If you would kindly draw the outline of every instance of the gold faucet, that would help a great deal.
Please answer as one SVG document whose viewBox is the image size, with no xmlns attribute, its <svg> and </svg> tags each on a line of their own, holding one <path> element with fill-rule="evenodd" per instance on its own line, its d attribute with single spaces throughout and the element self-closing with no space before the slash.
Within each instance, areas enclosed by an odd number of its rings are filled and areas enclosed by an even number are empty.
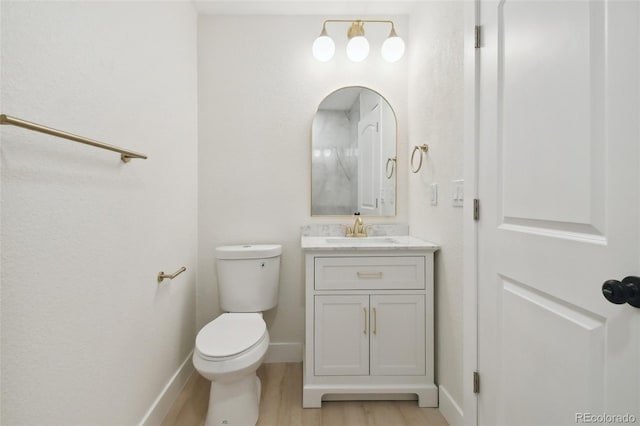
<svg viewBox="0 0 640 426">
<path fill-rule="evenodd" d="M 367 237 L 367 232 L 362 219 L 360 216 L 356 216 L 356 217 L 353 229 L 347 225 L 345 237 Z"/>
</svg>

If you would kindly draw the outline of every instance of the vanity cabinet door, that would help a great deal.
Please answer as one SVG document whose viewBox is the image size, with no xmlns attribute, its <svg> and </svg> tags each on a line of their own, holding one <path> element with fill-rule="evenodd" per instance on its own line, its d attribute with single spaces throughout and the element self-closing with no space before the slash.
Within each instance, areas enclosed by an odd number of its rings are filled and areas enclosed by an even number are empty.
<svg viewBox="0 0 640 426">
<path fill-rule="evenodd" d="M 316 375 L 369 375 L 369 295 L 322 295 L 315 296 L 314 333 L 314 369 Z"/>
<path fill-rule="evenodd" d="M 425 375 L 425 295 L 372 295 L 370 299 L 371 335 L 371 375 Z"/>
</svg>

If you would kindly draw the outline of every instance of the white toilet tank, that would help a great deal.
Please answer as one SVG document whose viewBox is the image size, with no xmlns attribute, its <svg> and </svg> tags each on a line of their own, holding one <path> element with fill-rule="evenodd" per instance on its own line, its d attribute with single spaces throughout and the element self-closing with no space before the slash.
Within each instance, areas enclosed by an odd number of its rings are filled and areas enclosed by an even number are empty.
<svg viewBox="0 0 640 426">
<path fill-rule="evenodd" d="M 278 300 L 279 284 L 280 258 L 282 251 L 282 245 L 246 245 L 224 246 L 216 247 L 218 285 L 221 309 L 228 312 L 263 312 L 276 306 Z"/>
</svg>

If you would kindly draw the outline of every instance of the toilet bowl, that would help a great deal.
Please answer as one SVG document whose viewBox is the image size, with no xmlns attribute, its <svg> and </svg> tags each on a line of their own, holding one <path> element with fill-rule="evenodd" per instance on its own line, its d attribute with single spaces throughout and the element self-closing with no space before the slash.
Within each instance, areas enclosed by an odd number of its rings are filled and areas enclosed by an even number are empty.
<svg viewBox="0 0 640 426">
<path fill-rule="evenodd" d="M 193 358 L 194 366 L 201 375 L 212 382 L 207 417 L 205 426 L 222 425 L 255 425 L 258 419 L 261 388 L 260 381 L 255 372 L 264 359 L 269 345 L 269 335 L 261 313 L 225 313 L 208 324 L 198 333 Z"/>
<path fill-rule="evenodd" d="M 255 372 L 264 360 L 269 344 L 269 334 L 261 313 L 275 307 L 278 299 L 281 245 L 247 245 L 225 246 L 216 248 L 218 287 L 220 306 L 226 312 L 206 325 L 197 335 L 193 358 L 194 367 L 204 377 L 212 382 L 208 410 L 205 422 L 206 426 L 229 425 L 250 426 L 258 421 L 261 384 Z"/>
</svg>

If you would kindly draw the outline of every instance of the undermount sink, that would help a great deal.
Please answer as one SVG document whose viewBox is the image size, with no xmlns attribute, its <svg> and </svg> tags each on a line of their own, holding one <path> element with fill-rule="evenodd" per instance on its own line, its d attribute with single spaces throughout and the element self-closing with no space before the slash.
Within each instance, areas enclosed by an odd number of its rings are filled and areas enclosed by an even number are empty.
<svg viewBox="0 0 640 426">
<path fill-rule="evenodd" d="M 382 244 L 380 243 L 393 244 L 398 243 L 398 240 L 392 237 L 385 236 L 381 237 L 327 237 L 326 242 L 330 244 L 342 244 L 346 243 L 351 244 L 360 244 L 364 245 L 371 244 Z"/>
</svg>

